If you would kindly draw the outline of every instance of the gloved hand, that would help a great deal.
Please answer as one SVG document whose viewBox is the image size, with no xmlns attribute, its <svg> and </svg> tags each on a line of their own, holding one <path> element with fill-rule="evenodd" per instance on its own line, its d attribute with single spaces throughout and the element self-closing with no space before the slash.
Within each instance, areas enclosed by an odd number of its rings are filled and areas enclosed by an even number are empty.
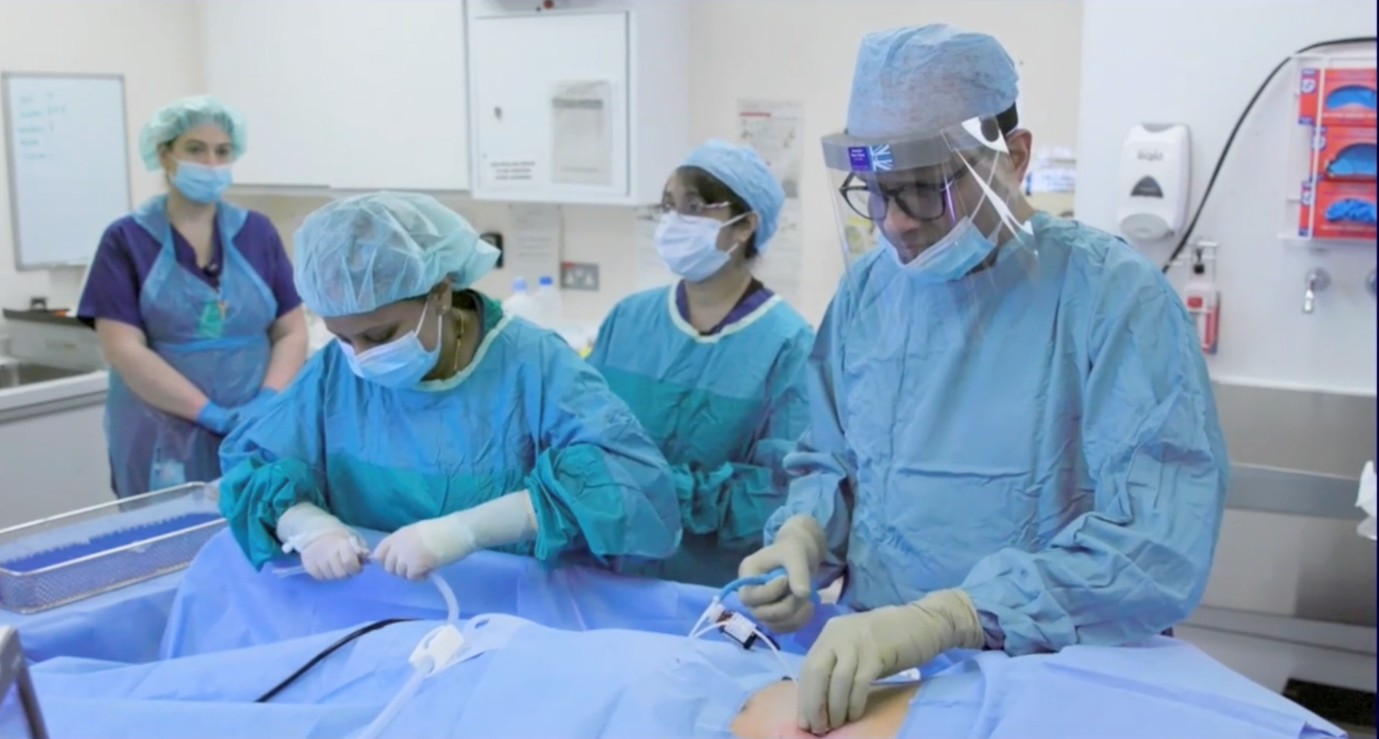
<svg viewBox="0 0 1379 739">
<path fill-rule="evenodd" d="M 274 397 L 278 394 L 277 390 L 267 387 L 263 387 L 258 392 L 253 399 L 242 405 L 237 408 L 243 418 L 249 418 L 261 411 L 263 407 Z"/>
<path fill-rule="evenodd" d="M 405 526 L 385 538 L 374 551 L 373 556 L 390 573 L 411 580 L 422 580 L 435 569 L 459 560 L 481 549 L 533 540 L 537 532 L 535 513 L 530 495 L 526 490 L 509 494 L 467 510 Z"/>
<path fill-rule="evenodd" d="M 276 529 L 279 540 L 284 542 L 283 552 L 299 551 L 303 566 L 311 577 L 318 580 L 334 580 L 348 578 L 359 573 L 369 552 L 365 543 L 357 533 L 334 516 L 312 504 L 297 503 L 280 517 Z"/>
<path fill-rule="evenodd" d="M 232 430 L 238 421 L 239 409 L 228 409 L 218 405 L 209 399 L 202 407 L 195 420 L 196 423 L 220 435 L 226 435 Z"/>
<path fill-rule="evenodd" d="M 985 637 L 977 612 L 966 593 L 958 588 L 933 592 L 912 603 L 833 618 L 826 623 L 820 635 L 808 652 L 801 668 L 798 704 L 798 727 L 820 736 L 844 724 L 862 718 L 872 682 L 905 670 L 922 666 L 945 651 L 958 648 L 978 649 L 984 647 Z"/>
<path fill-rule="evenodd" d="M 335 531 L 324 534 L 305 546 L 300 553 L 302 563 L 309 575 L 317 580 L 336 580 L 349 578 L 359 574 L 369 552 L 367 546 L 359 540 L 353 532 Z"/>
<path fill-rule="evenodd" d="M 813 589 L 813 581 L 826 551 L 826 539 L 822 526 L 811 516 L 801 514 L 791 517 L 779 528 L 774 542 L 744 559 L 739 568 L 739 576 L 752 576 L 764 574 L 783 567 L 788 575 L 759 586 L 745 586 L 738 591 L 739 600 L 749 608 L 754 619 L 779 634 L 796 631 L 809 621 L 813 613 L 813 605 L 810 596 Z"/>
</svg>

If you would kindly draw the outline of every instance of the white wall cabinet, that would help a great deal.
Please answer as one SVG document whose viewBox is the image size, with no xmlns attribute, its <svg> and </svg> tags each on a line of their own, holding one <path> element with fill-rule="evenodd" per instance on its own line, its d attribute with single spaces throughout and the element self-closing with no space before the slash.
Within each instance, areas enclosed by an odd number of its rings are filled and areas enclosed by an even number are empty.
<svg viewBox="0 0 1379 739">
<path fill-rule="evenodd" d="M 0 485 L 0 529 L 114 500 L 103 425 L 104 406 L 98 401 L 93 404 L 0 423 L 0 469 L 5 473 Z"/>
<path fill-rule="evenodd" d="M 207 90 L 242 110 L 249 122 L 248 154 L 236 168 L 236 183 L 244 185 L 325 187 L 353 189 L 465 190 L 469 188 L 467 85 L 463 0 L 280 0 L 260 2 L 216 0 L 203 5 L 203 33 Z"/>
<path fill-rule="evenodd" d="M 244 2 L 240 0 L 218 0 L 202 4 L 202 33 L 205 89 L 244 114 L 248 128 L 246 156 L 234 167 L 237 183 L 256 185 L 328 186 L 330 177 L 328 169 L 325 108 L 329 98 L 325 60 L 320 52 L 324 0 L 281 0 L 274 2 Z"/>
<path fill-rule="evenodd" d="M 659 201 L 664 179 L 689 150 L 688 91 L 688 3 L 662 0 L 567 0 L 542 11 L 535 3 L 504 0 L 468 0 L 471 181 L 475 199 L 583 204 L 645 204 Z"/>
</svg>

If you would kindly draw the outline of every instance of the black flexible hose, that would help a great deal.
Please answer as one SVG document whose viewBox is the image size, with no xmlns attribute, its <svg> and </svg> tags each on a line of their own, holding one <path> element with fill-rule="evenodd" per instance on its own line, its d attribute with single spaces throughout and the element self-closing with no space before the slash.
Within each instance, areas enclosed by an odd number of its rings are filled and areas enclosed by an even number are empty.
<svg viewBox="0 0 1379 739">
<path fill-rule="evenodd" d="M 1247 117 L 1270 83 L 1291 60 L 1291 56 L 1279 63 L 1262 82 L 1235 123 L 1209 178 L 1207 185 L 1192 218 L 1178 243 L 1162 268 L 1163 272 L 1167 272 L 1185 248 L 1196 226 L 1233 143 Z M 1297 56 L 1324 47 L 1377 42 L 1376 36 L 1344 38 L 1318 42 L 1298 50 L 1293 56 Z"/>
<path fill-rule="evenodd" d="M 393 618 L 382 620 L 365 625 L 338 640 L 319 653 L 297 670 L 254 701 L 256 703 L 266 703 L 340 648 L 367 634 L 393 624 L 412 621 L 416 619 L 404 618 Z"/>
</svg>

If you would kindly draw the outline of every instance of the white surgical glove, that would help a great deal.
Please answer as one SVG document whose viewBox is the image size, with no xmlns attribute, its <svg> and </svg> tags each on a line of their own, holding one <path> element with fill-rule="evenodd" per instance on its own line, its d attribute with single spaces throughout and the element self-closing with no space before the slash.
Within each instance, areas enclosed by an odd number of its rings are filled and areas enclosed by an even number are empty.
<svg viewBox="0 0 1379 739">
<path fill-rule="evenodd" d="M 958 648 L 976 649 L 984 647 L 985 637 L 977 612 L 966 593 L 958 589 L 934 591 L 915 602 L 830 619 L 807 654 L 801 669 L 798 705 L 798 727 L 820 736 L 862 716 L 873 681 L 922 666 L 945 651 Z"/>
<path fill-rule="evenodd" d="M 744 577 L 764 574 L 781 567 L 785 569 L 786 577 L 775 579 L 763 585 L 742 587 L 738 592 L 739 600 L 750 609 L 753 618 L 777 633 L 795 632 L 809 621 L 813 613 L 811 597 L 813 582 L 827 546 L 823 529 L 812 516 L 802 514 L 791 517 L 779 528 L 774 542 L 744 559 L 739 568 L 739 575 Z"/>
<path fill-rule="evenodd" d="M 285 553 L 299 552 L 303 566 L 311 577 L 318 580 L 334 580 L 348 578 L 359 573 L 368 554 L 367 545 L 357 533 L 334 516 L 311 503 L 295 504 L 281 516 L 275 530 Z"/>
<path fill-rule="evenodd" d="M 461 559 L 481 549 L 529 541 L 535 538 L 537 531 L 535 513 L 529 492 L 521 491 L 509 494 L 467 510 L 405 526 L 384 539 L 374 551 L 373 556 L 390 573 L 411 580 L 422 580 L 433 570 Z"/>
</svg>

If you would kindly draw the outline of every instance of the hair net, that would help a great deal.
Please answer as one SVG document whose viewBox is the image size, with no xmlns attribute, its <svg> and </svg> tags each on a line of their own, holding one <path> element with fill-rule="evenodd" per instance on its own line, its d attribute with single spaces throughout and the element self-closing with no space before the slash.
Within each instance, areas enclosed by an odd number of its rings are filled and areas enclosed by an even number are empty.
<svg viewBox="0 0 1379 739">
<path fill-rule="evenodd" d="M 429 196 L 412 193 L 377 192 L 334 201 L 311 213 L 295 233 L 295 284 L 305 304 L 320 316 L 329 317 L 366 313 L 398 301 L 423 295 L 449 274 L 456 287 L 466 287 L 493 268 L 500 252 L 481 239 L 473 227 L 462 217 Z"/>
<path fill-rule="evenodd" d="M 883 137 L 917 133 L 934 133 L 976 117 L 993 117 L 1016 103 L 1018 75 L 1014 63 L 995 37 L 942 24 L 921 26 L 900 28 L 866 34 L 861 43 L 856 64 L 847 117 L 847 134 L 862 137 Z"/>
<path fill-rule="evenodd" d="M 692 151 L 681 165 L 701 168 L 718 179 L 746 202 L 759 217 L 755 242 L 758 253 L 763 251 L 776 230 L 780 213 L 785 197 L 783 189 L 759 154 L 750 147 L 714 139 L 706 142 Z"/>
<path fill-rule="evenodd" d="M 244 153 L 246 142 L 246 123 L 238 112 L 211 96 L 196 96 L 181 99 L 159 109 L 143 127 L 140 134 L 139 144 L 141 157 L 148 171 L 157 170 L 160 165 L 158 153 L 159 146 L 172 141 L 186 131 L 207 124 L 219 126 L 229 136 L 233 156 L 237 159 Z"/>
</svg>

